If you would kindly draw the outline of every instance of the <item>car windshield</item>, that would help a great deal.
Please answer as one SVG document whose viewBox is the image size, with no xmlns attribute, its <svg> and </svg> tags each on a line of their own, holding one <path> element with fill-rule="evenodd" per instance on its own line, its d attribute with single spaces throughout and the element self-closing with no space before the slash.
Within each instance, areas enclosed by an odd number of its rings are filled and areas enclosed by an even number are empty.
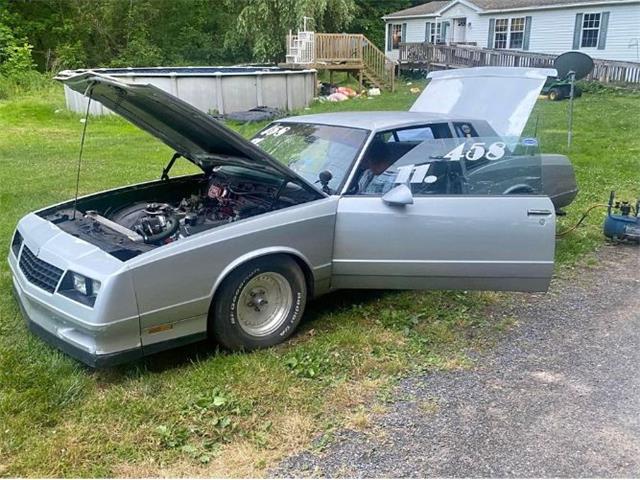
<svg viewBox="0 0 640 480">
<path fill-rule="evenodd" d="M 318 183 L 320 172 L 327 171 L 331 173 L 331 179 L 328 183 L 331 193 L 336 192 L 345 178 L 355 158 L 365 141 L 369 132 L 363 129 L 303 123 L 294 123 L 278 122 L 270 125 L 253 137 L 251 141 L 311 183 Z"/>
</svg>

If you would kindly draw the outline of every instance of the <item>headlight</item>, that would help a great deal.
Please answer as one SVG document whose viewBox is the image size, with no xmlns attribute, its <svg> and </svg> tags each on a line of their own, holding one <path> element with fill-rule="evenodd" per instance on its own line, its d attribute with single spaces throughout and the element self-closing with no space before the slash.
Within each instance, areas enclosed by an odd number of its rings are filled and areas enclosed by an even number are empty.
<svg viewBox="0 0 640 480">
<path fill-rule="evenodd" d="M 75 273 L 71 274 L 72 281 L 72 285 L 73 289 L 81 293 L 86 296 L 91 286 L 86 277 Z"/>
<path fill-rule="evenodd" d="M 65 275 L 58 292 L 74 300 L 89 306 L 93 306 L 95 302 L 96 297 L 100 290 L 101 284 L 100 282 L 69 270 Z"/>
<path fill-rule="evenodd" d="M 11 249 L 15 256 L 18 257 L 23 240 L 22 236 L 18 230 L 16 230 L 11 244 Z"/>
</svg>

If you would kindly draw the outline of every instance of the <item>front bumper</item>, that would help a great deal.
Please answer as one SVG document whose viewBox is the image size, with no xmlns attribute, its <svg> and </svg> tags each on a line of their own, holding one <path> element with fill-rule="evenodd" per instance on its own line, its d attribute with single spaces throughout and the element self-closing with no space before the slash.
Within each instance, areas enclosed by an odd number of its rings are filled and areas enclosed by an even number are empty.
<svg viewBox="0 0 640 480">
<path fill-rule="evenodd" d="M 137 315 L 109 321 L 102 316 L 103 310 L 86 306 L 72 300 L 58 293 L 49 292 L 30 281 L 22 270 L 18 256 L 11 250 L 8 261 L 12 276 L 14 294 L 30 330 L 48 343 L 86 364 L 93 367 L 106 367 L 141 358 L 143 354 L 140 337 L 139 319 Z M 58 264 L 64 272 L 67 267 L 59 260 Z M 20 254 L 24 251 L 21 247 Z"/>
<path fill-rule="evenodd" d="M 196 332 L 188 331 L 182 336 L 172 337 L 143 346 L 140 319 L 132 274 L 121 262 L 95 246 L 66 233 L 53 224 L 33 214 L 29 214 L 20 221 L 18 228 L 22 241 L 17 247 L 12 243 L 8 257 L 14 292 L 29 329 L 48 343 L 86 364 L 93 367 L 105 367 L 132 361 L 159 351 L 193 342 L 206 337 L 206 330 Z M 100 281 L 102 285 L 94 306 L 89 306 L 59 293 L 62 280 L 69 270 Z M 25 248 L 29 250 L 28 256 L 24 258 Z M 177 334 L 184 330 L 176 329 Z"/>
<path fill-rule="evenodd" d="M 43 307 L 37 307 L 21 293 L 14 276 L 14 294 L 24 319 L 30 331 L 35 334 L 47 343 L 89 366 L 95 368 L 101 368 L 113 366 L 143 358 L 143 349 L 139 347 L 111 353 L 97 353 L 95 350 L 91 351 L 88 345 L 81 346 L 77 343 L 73 343 L 53 332 L 50 328 L 64 325 L 54 312 L 47 313 Z M 30 315 L 29 311 L 35 308 L 41 310 L 40 314 Z M 44 322 L 49 323 L 49 329 L 43 326 Z M 34 317 L 39 317 L 37 321 Z"/>
<path fill-rule="evenodd" d="M 23 300 L 14 285 L 14 294 L 19 305 L 23 316 L 30 331 L 52 346 L 60 350 L 79 361 L 93 368 L 101 368 L 114 366 L 136 360 L 142 358 L 143 354 L 142 348 L 136 348 L 114 353 L 102 354 L 93 353 L 62 339 L 31 319 L 23 303 Z"/>
</svg>

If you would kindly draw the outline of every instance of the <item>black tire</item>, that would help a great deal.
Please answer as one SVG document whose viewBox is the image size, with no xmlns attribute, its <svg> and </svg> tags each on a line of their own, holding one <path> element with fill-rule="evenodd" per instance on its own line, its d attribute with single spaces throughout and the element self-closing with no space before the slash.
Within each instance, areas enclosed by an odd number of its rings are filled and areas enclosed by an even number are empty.
<svg viewBox="0 0 640 480">
<path fill-rule="evenodd" d="M 554 101 L 558 101 L 563 99 L 564 97 L 562 90 L 554 87 L 549 90 L 548 96 L 549 100 Z"/>
<path fill-rule="evenodd" d="M 209 313 L 209 331 L 215 341 L 231 351 L 266 348 L 281 343 L 294 333 L 302 317 L 306 303 L 307 291 L 304 274 L 294 259 L 286 255 L 272 255 L 259 258 L 242 265 L 232 272 L 223 282 L 216 294 Z M 243 310 L 247 313 L 246 300 L 248 292 L 245 288 L 250 282 L 259 284 L 261 278 L 276 279 L 275 286 L 280 285 L 289 293 L 285 285 L 281 283 L 284 279 L 290 288 L 291 300 L 290 308 L 286 308 L 287 302 L 276 302 L 286 305 L 280 310 L 282 319 L 274 323 L 272 329 L 258 336 L 247 330 L 255 326 L 243 326 Z M 269 296 L 264 294 L 266 309 L 270 308 L 268 300 Z M 263 307 L 252 306 L 259 313 Z"/>
</svg>

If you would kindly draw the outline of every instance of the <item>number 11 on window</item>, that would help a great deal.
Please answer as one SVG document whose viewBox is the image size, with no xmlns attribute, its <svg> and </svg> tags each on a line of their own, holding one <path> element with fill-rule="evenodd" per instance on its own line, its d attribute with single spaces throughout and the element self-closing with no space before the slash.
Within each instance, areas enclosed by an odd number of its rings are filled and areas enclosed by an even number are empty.
<svg viewBox="0 0 640 480">
<path fill-rule="evenodd" d="M 407 183 L 407 182 L 415 184 L 424 182 L 430 167 L 430 164 L 426 164 L 424 165 L 420 165 L 416 167 L 415 165 L 408 165 L 400 167 L 397 167 L 398 173 L 396 178 L 395 183 L 400 184 Z"/>
</svg>

